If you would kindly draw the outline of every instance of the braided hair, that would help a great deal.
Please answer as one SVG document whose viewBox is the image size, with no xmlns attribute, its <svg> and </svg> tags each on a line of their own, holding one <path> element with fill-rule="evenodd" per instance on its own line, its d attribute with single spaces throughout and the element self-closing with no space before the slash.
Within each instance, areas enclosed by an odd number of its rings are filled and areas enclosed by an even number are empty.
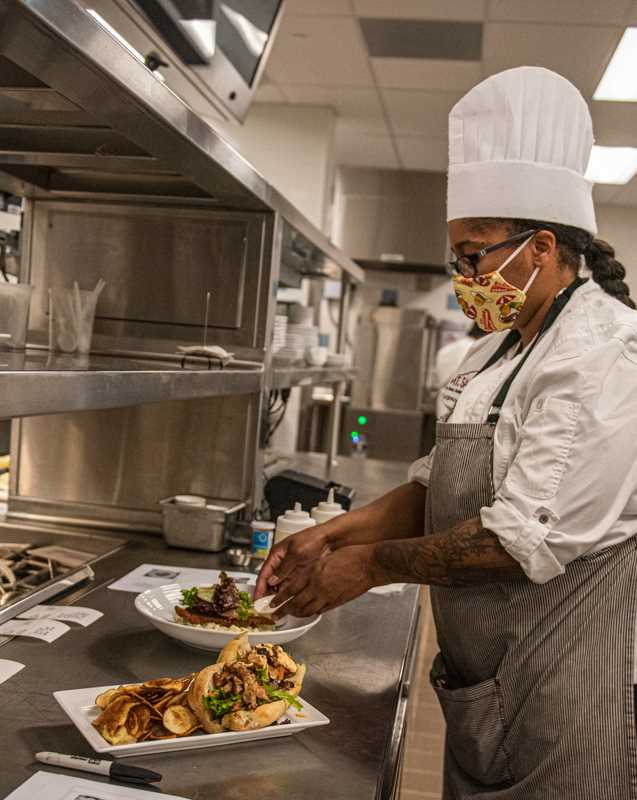
<svg viewBox="0 0 637 800">
<path fill-rule="evenodd" d="M 615 249 L 603 240 L 594 238 L 589 232 L 577 227 L 535 220 L 520 219 L 478 218 L 466 221 L 472 230 L 480 230 L 495 224 L 504 225 L 508 230 L 511 236 L 532 229 L 552 231 L 556 239 L 560 262 L 564 266 L 572 268 L 577 273 L 582 255 L 594 279 L 607 294 L 633 309 L 637 308 L 631 296 L 629 288 L 625 282 L 626 269 L 615 257 Z"/>
</svg>

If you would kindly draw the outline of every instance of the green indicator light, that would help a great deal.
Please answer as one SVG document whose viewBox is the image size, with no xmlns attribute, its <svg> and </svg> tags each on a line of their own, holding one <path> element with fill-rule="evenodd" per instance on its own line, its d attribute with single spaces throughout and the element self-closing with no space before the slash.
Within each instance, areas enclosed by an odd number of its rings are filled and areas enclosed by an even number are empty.
<svg viewBox="0 0 637 800">
<path fill-rule="evenodd" d="M 360 415 L 357 420 L 360 425 L 366 425 L 368 421 L 367 417 L 364 416 L 364 415 Z"/>
<path fill-rule="evenodd" d="M 359 438 L 359 433 L 356 431 L 352 431 L 351 434 L 352 439 Z"/>
</svg>

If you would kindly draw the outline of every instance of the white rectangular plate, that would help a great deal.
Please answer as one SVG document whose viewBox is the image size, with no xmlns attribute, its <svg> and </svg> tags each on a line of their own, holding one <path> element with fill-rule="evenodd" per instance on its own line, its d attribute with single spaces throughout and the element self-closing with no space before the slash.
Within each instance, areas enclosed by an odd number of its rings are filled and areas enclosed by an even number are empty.
<svg viewBox="0 0 637 800">
<path fill-rule="evenodd" d="M 110 753 L 119 757 L 124 757 L 163 752 L 171 752 L 220 746 L 256 740 L 263 740 L 291 735 L 313 727 L 329 724 L 330 720 L 306 701 L 299 697 L 303 707 L 300 711 L 290 707 L 283 719 L 290 719 L 290 724 L 279 724 L 253 731 L 206 734 L 199 733 L 180 738 L 150 741 L 123 745 L 110 745 L 90 723 L 99 715 L 100 710 L 93 702 L 99 694 L 114 686 L 90 688 L 55 692 L 53 696 L 96 753 Z"/>
</svg>

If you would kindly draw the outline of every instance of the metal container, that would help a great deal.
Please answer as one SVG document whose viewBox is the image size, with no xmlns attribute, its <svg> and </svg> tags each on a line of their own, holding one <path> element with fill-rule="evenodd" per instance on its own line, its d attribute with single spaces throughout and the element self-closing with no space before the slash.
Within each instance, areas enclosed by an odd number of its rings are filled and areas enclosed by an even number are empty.
<svg viewBox="0 0 637 800">
<path fill-rule="evenodd" d="M 241 502 L 207 499 L 206 504 L 201 506 L 178 503 L 171 497 L 161 501 L 163 524 L 163 532 L 166 543 L 170 546 L 214 552 L 219 552 L 224 548 L 227 534 L 232 528 L 246 504 Z"/>
</svg>

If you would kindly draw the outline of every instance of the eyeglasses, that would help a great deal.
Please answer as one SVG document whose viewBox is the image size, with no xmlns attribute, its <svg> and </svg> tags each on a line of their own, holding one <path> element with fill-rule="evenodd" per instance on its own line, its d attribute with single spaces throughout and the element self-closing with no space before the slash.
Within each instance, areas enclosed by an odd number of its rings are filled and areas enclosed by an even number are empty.
<svg viewBox="0 0 637 800">
<path fill-rule="evenodd" d="M 478 270 L 478 262 L 489 253 L 508 247 L 516 243 L 533 235 L 537 229 L 530 229 L 500 242 L 489 246 L 473 253 L 462 256 L 448 262 L 448 271 L 450 275 L 460 274 L 468 278 L 476 277 Z"/>
</svg>

